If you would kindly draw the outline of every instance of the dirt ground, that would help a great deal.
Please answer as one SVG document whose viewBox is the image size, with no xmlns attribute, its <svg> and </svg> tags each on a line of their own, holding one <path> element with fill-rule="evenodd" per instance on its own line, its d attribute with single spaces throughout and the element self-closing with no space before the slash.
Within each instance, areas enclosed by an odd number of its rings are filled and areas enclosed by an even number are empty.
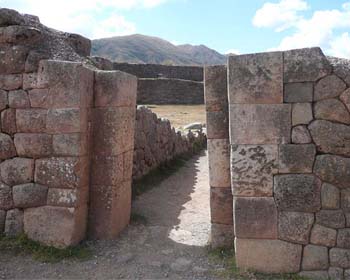
<svg viewBox="0 0 350 280">
<path fill-rule="evenodd" d="M 139 196 L 133 204 L 133 214 L 144 219 L 144 223 L 132 223 L 117 240 L 92 242 L 89 246 L 93 252 L 93 258 L 86 261 L 77 261 L 67 260 L 52 264 L 42 263 L 29 256 L 15 256 L 10 253 L 0 253 L 0 278 L 5 279 L 218 279 L 213 272 L 223 269 L 220 264 L 213 264 L 209 261 L 207 245 L 210 231 L 209 208 L 209 194 L 207 156 L 203 153 L 187 162 L 180 170 L 161 183 L 159 187 L 153 189 Z"/>
</svg>

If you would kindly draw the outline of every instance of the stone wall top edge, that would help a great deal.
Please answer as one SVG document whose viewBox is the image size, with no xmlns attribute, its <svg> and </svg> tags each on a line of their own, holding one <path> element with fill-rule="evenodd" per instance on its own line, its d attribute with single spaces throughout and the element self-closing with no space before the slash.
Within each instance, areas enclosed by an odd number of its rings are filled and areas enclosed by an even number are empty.
<svg viewBox="0 0 350 280">
<path fill-rule="evenodd" d="M 138 80 L 143 81 L 171 81 L 169 82 L 174 81 L 174 82 L 177 81 L 189 83 L 202 84 L 204 83 L 200 81 L 188 80 L 183 79 L 169 78 L 138 78 Z"/>
</svg>

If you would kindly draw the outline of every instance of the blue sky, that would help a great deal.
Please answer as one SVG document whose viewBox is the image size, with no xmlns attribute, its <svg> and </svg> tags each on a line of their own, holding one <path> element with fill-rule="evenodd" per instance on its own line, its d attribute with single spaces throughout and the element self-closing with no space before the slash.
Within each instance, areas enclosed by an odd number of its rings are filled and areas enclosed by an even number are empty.
<svg viewBox="0 0 350 280">
<path fill-rule="evenodd" d="M 14 8 L 24 13 L 30 13 L 38 15 L 43 23 L 51 27 L 65 31 L 80 33 L 90 38 L 97 38 L 138 33 L 160 37 L 177 44 L 189 43 L 194 44 L 204 44 L 223 53 L 231 51 L 238 53 L 247 53 L 315 46 L 321 46 L 327 54 L 350 58 L 350 0 L 251 0 L 247 1 L 235 0 L 69 0 L 54 1 L 42 0 L 0 0 L 0 7 Z"/>
</svg>

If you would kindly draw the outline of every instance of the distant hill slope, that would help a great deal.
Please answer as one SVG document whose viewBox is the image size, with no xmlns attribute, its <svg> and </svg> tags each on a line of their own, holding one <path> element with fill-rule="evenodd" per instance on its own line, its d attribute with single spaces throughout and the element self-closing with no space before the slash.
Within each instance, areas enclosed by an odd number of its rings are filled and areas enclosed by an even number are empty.
<svg viewBox="0 0 350 280">
<path fill-rule="evenodd" d="M 136 34 L 134 35 L 92 40 L 92 55 L 104 57 L 117 62 L 140 63 L 148 63 L 172 65 L 205 65 L 226 64 L 226 56 L 219 53 L 203 45 L 196 46 L 188 45 L 182 45 L 176 46 L 165 40 L 156 37 L 152 37 L 143 35 Z"/>
</svg>

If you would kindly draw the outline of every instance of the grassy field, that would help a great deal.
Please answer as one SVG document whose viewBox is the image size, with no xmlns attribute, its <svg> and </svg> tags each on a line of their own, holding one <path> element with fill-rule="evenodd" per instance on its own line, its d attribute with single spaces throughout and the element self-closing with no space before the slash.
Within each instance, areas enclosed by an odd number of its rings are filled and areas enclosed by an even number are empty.
<svg viewBox="0 0 350 280">
<path fill-rule="evenodd" d="M 169 119 L 173 127 L 177 128 L 181 128 L 186 125 L 192 123 L 197 122 L 204 123 L 206 122 L 205 109 L 205 105 L 145 105 L 160 117 Z"/>
</svg>

